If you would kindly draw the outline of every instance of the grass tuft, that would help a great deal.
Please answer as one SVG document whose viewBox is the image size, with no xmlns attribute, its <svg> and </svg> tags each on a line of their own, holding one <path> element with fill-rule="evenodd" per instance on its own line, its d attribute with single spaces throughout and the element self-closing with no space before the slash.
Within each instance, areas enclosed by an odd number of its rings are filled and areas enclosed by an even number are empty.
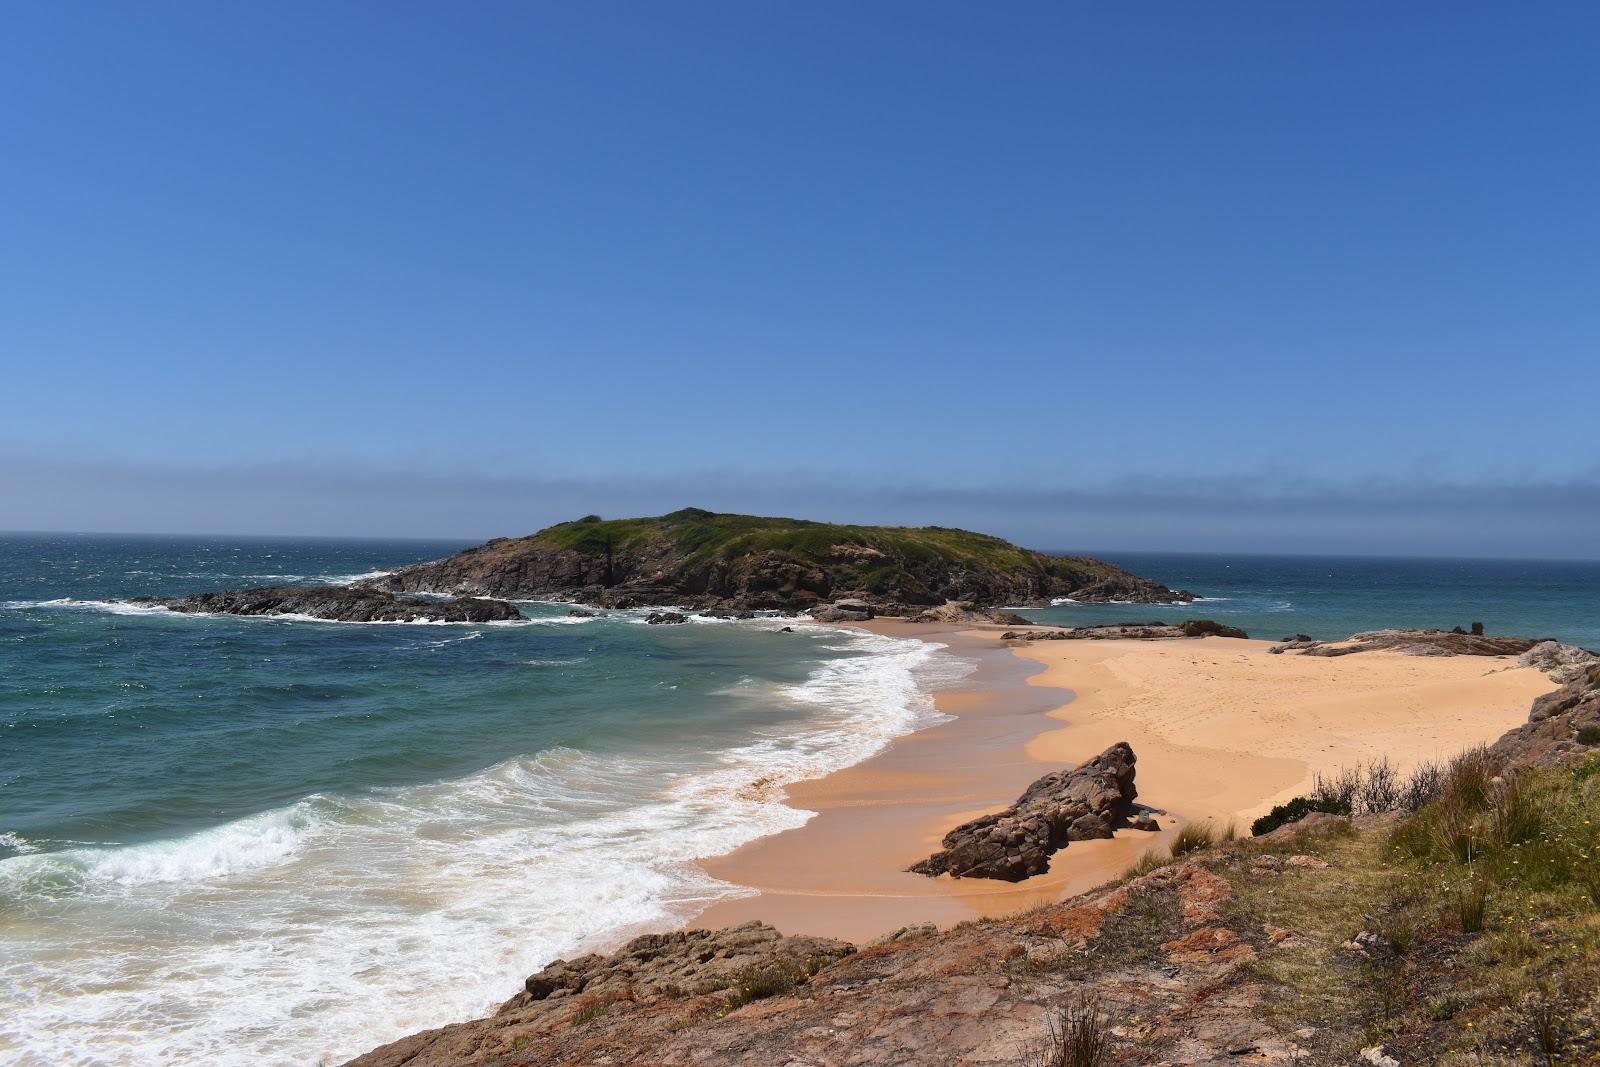
<svg viewBox="0 0 1600 1067">
<path fill-rule="evenodd" d="M 1057 1010 L 1049 1019 L 1044 1040 L 1030 1059 L 1030 1067 L 1103 1067 L 1110 1062 L 1110 1027 L 1096 999 L 1081 997 Z"/>
<path fill-rule="evenodd" d="M 1209 848 L 1217 843 L 1218 837 L 1216 830 L 1210 823 L 1190 823 L 1181 828 L 1170 845 L 1171 856 L 1175 859 L 1188 854 Z"/>
</svg>

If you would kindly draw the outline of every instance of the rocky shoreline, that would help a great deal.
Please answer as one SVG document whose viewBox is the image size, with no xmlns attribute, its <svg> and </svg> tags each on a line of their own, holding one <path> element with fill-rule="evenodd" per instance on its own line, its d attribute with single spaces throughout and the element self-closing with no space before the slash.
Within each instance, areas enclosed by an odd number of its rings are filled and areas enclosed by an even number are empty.
<svg viewBox="0 0 1600 1067">
<path fill-rule="evenodd" d="M 434 600 L 402 596 L 364 586 L 331 586 L 327 587 L 262 587 L 170 597 L 145 596 L 128 599 L 128 603 L 161 607 L 181 613 L 269 616 L 293 615 L 338 622 L 481 623 L 516 620 L 523 617 L 515 605 L 499 600 L 479 598 L 458 598 Z"/>
<path fill-rule="evenodd" d="M 489 1017 L 412 1035 L 351 1060 L 346 1067 L 572 1067 L 595 1064 L 907 1064 L 1042 1064 L 1054 1005 L 1083 1004 L 1119 1023 L 1109 1030 L 1103 1064 L 1342 1063 L 1365 1047 L 1364 1063 L 1435 1063 L 1460 1025 L 1450 1021 L 1370 1042 L 1370 1009 L 1314 996 L 1331 984 L 1361 992 L 1408 951 L 1386 927 L 1373 898 L 1399 813 L 1315 815 L 1244 843 L 1204 847 L 1089 893 L 1011 917 L 939 930 L 931 926 L 906 927 L 859 947 L 828 939 L 785 936 L 763 924 L 637 937 L 615 953 L 553 962 Z M 1600 754 L 1600 663 L 1589 663 L 1562 688 L 1535 701 L 1528 725 L 1510 730 L 1481 758 L 1504 773 L 1571 766 Z M 953 831 L 956 852 L 980 830 L 1028 823 L 1033 805 L 1092 781 L 1107 789 L 1098 812 L 1126 811 L 1132 799 L 1133 753 L 1122 744 L 1078 769 L 1042 778 L 1012 809 Z M 1463 935 L 1457 934 L 1405 964 L 1433 989 L 1479 990 L 1485 983 L 1456 961 Z M 1576 1019 L 1589 992 L 1571 986 L 1557 996 Z M 1575 1051 L 1595 1047 L 1579 1029 L 1561 1032 Z"/>
</svg>

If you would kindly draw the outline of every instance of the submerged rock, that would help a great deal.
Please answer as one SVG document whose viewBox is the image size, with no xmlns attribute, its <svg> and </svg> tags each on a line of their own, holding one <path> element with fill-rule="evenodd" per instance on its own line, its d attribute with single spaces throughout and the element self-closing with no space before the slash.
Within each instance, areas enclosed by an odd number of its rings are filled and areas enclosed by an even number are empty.
<svg viewBox="0 0 1600 1067">
<path fill-rule="evenodd" d="M 478 623 L 519 619 L 523 617 L 514 604 L 499 600 L 480 598 L 432 600 L 400 596 L 372 588 L 349 586 L 323 587 L 262 587 L 170 597 L 136 597 L 128 602 L 160 606 L 176 612 L 260 616 L 301 615 L 323 620 L 347 622 L 457 622 Z"/>
<path fill-rule="evenodd" d="M 1049 774 L 1035 781 L 1010 808 L 960 825 L 942 838 L 945 849 L 912 866 L 909 871 L 930 876 L 977 877 L 1016 881 L 1049 871 L 1049 856 L 1072 841 L 1113 837 L 1113 828 L 1129 815 L 1135 796 L 1135 755 L 1129 743 L 1120 742 L 1078 767 Z"/>
</svg>

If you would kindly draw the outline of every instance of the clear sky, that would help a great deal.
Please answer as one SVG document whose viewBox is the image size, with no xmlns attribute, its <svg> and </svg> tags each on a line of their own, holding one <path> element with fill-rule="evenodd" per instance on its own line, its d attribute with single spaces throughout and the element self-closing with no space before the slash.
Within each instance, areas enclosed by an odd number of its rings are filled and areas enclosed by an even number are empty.
<svg viewBox="0 0 1600 1067">
<path fill-rule="evenodd" d="M 1600 556 L 1600 9 L 1591 4 L 735 3 L 79 3 L 12 6 L 0 45 L 0 528 L 477 536 L 514 533 L 593 510 L 615 515 L 688 506 L 975 526 L 1050 547 Z"/>
</svg>

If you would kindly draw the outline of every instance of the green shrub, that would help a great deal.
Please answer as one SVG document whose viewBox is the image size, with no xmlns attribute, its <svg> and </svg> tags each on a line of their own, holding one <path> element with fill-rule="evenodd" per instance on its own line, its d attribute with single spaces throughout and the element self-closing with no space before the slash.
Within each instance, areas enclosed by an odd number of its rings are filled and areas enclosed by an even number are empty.
<svg viewBox="0 0 1600 1067">
<path fill-rule="evenodd" d="M 731 1011 L 757 1000 L 789 993 L 808 978 L 806 967 L 798 962 L 786 959 L 778 959 L 766 964 L 753 966 L 739 973 L 733 983 L 728 987 L 732 994 L 727 1010 Z"/>
<path fill-rule="evenodd" d="M 1351 804 L 1337 795 L 1330 794 L 1317 796 L 1298 796 L 1283 804 L 1275 806 L 1269 813 L 1255 820 L 1251 826 L 1252 836 L 1261 836 L 1282 826 L 1296 822 L 1313 812 L 1318 812 L 1349 816 L 1352 812 Z"/>
<path fill-rule="evenodd" d="M 1587 745 L 1593 745 L 1600 744 L 1600 726 L 1587 726 L 1580 729 L 1577 733 L 1577 741 L 1582 744 Z"/>
</svg>

